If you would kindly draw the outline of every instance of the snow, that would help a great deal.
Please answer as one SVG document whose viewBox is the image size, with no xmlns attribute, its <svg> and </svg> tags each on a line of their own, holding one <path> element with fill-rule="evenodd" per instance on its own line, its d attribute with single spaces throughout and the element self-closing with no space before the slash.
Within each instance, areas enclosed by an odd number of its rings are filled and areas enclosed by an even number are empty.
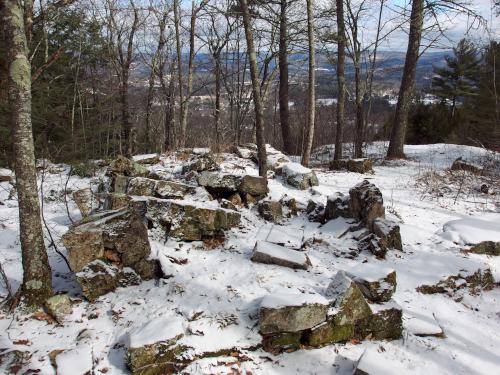
<svg viewBox="0 0 500 375">
<path fill-rule="evenodd" d="M 427 309 L 416 309 L 408 307 L 403 310 L 403 325 L 405 329 L 409 332 L 414 334 L 418 336 L 433 336 L 444 334 L 442 329 L 437 322 L 433 313 Z"/>
<path fill-rule="evenodd" d="M 158 155 L 157 153 L 153 153 L 149 154 L 135 155 L 132 157 L 133 161 L 138 162 L 149 159 L 152 159 L 159 156 Z"/>
<path fill-rule="evenodd" d="M 175 338 L 184 333 L 184 326 L 183 328 L 184 319 L 178 316 L 161 316 L 163 317 L 153 318 L 151 321 L 144 325 L 136 328 L 131 331 L 129 337 L 129 344 L 131 348 L 138 348 L 159 342 L 167 342 Z"/>
<path fill-rule="evenodd" d="M 193 348 L 189 355 L 196 359 L 184 372 L 193 374 L 237 372 L 257 374 L 351 374 L 362 353 L 366 350 L 363 362 L 373 374 L 499 374 L 500 320 L 500 287 L 474 296 L 465 292 L 461 300 L 455 300 L 445 294 L 425 295 L 414 290 L 419 286 L 433 284 L 452 275 L 490 268 L 496 280 L 500 280 L 500 258 L 463 253 L 463 246 L 471 241 L 494 239 L 500 212 L 500 196 L 471 191 L 458 194 L 456 189 L 447 194 L 425 195 L 415 182 L 427 172 L 444 173 L 458 157 L 477 162 L 493 153 L 489 151 L 469 146 L 437 144 L 404 147 L 409 160 L 381 164 L 376 162 L 370 179 L 383 193 L 387 218 L 400 224 L 404 252 L 389 251 L 386 260 L 379 260 L 365 252 L 354 258 L 339 256 L 338 251 L 347 253 L 357 245 L 350 232 L 337 238 L 352 225 L 345 219 L 331 221 L 323 226 L 308 221 L 304 215 L 285 219 L 281 226 L 274 227 L 259 217 L 255 207 L 238 209 L 242 216 L 240 227 L 227 232 L 225 244 L 207 251 L 202 242 L 158 241 L 151 238 L 152 256 L 158 258 L 168 278 L 119 289 L 100 298 L 93 305 L 81 299 L 81 292 L 60 256 L 55 252 L 45 232 L 55 291 L 69 294 L 74 300 L 73 313 L 59 325 L 33 319 L 30 315 L 0 313 L 0 347 L 9 350 L 28 350 L 32 355 L 30 361 L 19 373 L 34 372 L 44 375 L 55 373 L 47 354 L 56 349 L 65 351 L 57 356 L 58 374 L 83 374 L 91 368 L 96 373 L 115 375 L 128 373 L 125 363 L 126 351 L 130 334 L 135 332 L 139 343 L 171 338 L 173 332 L 184 333 L 179 343 Z M 262 343 L 258 330 L 258 310 L 263 305 L 277 306 L 292 303 L 328 302 L 323 293 L 339 269 L 371 279 L 377 277 L 379 269 L 397 271 L 397 287 L 393 300 L 403 309 L 404 339 L 391 342 L 366 341 L 273 355 L 260 349 L 244 350 Z M 9 197 L 11 186 L 8 182 L 0 185 L 0 262 L 14 291 L 21 285 L 22 271 L 17 200 Z M 309 199 L 325 204 L 328 197 L 336 192 L 345 194 L 365 177 L 358 174 L 315 168 L 320 185 L 305 191 L 290 188 L 279 178 L 269 180 L 269 199 L 279 200 L 285 195 L 296 200 L 299 207 L 305 207 Z M 256 241 L 280 240 L 281 232 L 290 248 L 298 237 L 303 237 L 312 265 L 308 271 L 300 271 L 278 266 L 267 266 L 249 261 Z M 71 225 L 62 196 L 69 166 L 62 166 L 62 173 L 46 173 L 44 184 L 44 215 L 59 250 L 66 253 L 60 238 Z M 223 153 L 222 173 L 258 175 L 254 162 Z M 161 162 L 149 168 L 177 179 L 184 161 L 171 154 L 160 156 Z M 224 363 L 226 357 L 200 358 L 200 353 L 238 347 L 249 359 L 227 367 Z M 103 178 L 103 172 L 94 178 L 70 177 L 68 188 L 72 190 L 97 186 Z M 219 207 L 217 201 L 210 201 L 200 190 L 183 202 L 203 207 Z M 369 145 L 366 150 L 369 156 L 380 159 L 388 145 L 382 142 Z M 74 221 L 81 217 L 69 194 L 68 211 Z M 438 326 L 446 337 L 419 337 L 415 333 L 438 332 Z M 326 146 L 320 160 L 327 160 L 334 147 Z M 389 308 L 390 304 L 372 305 L 372 310 Z M 152 334 L 139 333 L 148 323 L 159 328 L 146 327 Z M 188 260 L 185 264 L 172 263 L 172 258 Z M 0 280 L 0 297 L 7 293 Z M 30 345 L 22 345 L 19 340 L 30 339 Z M 166 331 L 170 324 L 177 328 Z M 295 254 L 305 254 L 288 248 Z"/>
<path fill-rule="evenodd" d="M 394 271 L 394 269 L 386 266 L 383 261 L 376 261 L 376 263 L 364 263 L 347 270 L 349 275 L 359 278 L 368 282 L 374 282 L 379 281 L 383 279 L 388 275 Z"/>
<path fill-rule="evenodd" d="M 276 309 L 285 307 L 298 306 L 313 304 L 328 305 L 330 301 L 323 296 L 319 294 L 308 294 L 286 293 L 282 293 L 280 294 L 275 294 L 264 297 L 261 304 L 261 308 Z"/>
<path fill-rule="evenodd" d="M 263 241 L 256 241 L 255 252 L 265 254 L 271 257 L 284 260 L 298 264 L 303 264 L 307 262 L 307 257 L 305 253 L 300 251 L 292 250 L 282 246 L 267 242 Z"/>
<path fill-rule="evenodd" d="M 270 230 L 269 233 L 265 239 L 268 242 L 275 244 L 282 245 L 295 249 L 300 249 L 302 245 L 303 241 L 303 229 L 295 227 L 281 226 L 273 225 Z"/>
<path fill-rule="evenodd" d="M 311 173 L 311 169 L 305 167 L 298 163 L 291 162 L 283 165 L 283 174 L 287 176 L 291 176 L 300 175 Z"/>
<path fill-rule="evenodd" d="M 75 348 L 65 351 L 57 355 L 56 359 L 57 367 L 57 373 L 63 375 L 67 375 L 74 374 L 76 369 L 78 369 L 78 372 L 82 374 L 87 373 L 91 373 L 93 368 L 92 347 L 88 345 L 80 345 Z"/>
<path fill-rule="evenodd" d="M 483 241 L 500 241 L 500 214 L 492 213 L 488 214 L 485 214 L 480 217 L 473 217 L 462 219 L 449 221 L 443 225 L 443 232 L 442 236 L 446 239 L 462 245 L 470 245 L 477 244 Z"/>
</svg>

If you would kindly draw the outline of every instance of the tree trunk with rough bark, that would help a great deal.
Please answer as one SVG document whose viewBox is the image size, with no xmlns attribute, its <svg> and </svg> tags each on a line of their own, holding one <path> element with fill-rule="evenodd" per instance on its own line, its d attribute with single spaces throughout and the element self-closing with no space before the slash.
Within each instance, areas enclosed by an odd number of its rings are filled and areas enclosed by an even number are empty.
<svg viewBox="0 0 500 375">
<path fill-rule="evenodd" d="M 192 4 L 192 8 L 190 24 L 189 51 L 188 69 L 187 78 L 187 85 L 186 94 L 184 100 L 183 107 L 181 104 L 180 123 L 180 128 L 181 133 L 180 140 L 180 147 L 186 147 L 187 131 L 187 120 L 189 108 L 189 104 L 190 98 L 192 92 L 193 80 L 193 72 L 195 52 L 195 38 L 196 18 L 198 12 L 204 4 L 203 2 L 198 8 L 195 8 L 195 3 L 193 0 Z"/>
<path fill-rule="evenodd" d="M 282 135 L 284 151 L 289 155 L 293 154 L 293 146 L 289 115 L 289 82 L 287 40 L 288 35 L 287 28 L 287 12 L 288 0 L 281 0 L 280 19 L 279 44 L 278 60 L 279 66 L 279 107 L 281 131 Z"/>
<path fill-rule="evenodd" d="M 180 135 L 179 139 L 180 143 L 184 143 L 185 135 L 185 130 L 182 125 L 183 112 L 185 112 L 185 105 L 183 93 L 183 85 L 182 62 L 182 49 L 180 36 L 181 18 L 180 11 L 179 0 L 174 0 L 174 17 L 175 35 L 176 43 L 177 65 L 178 90 L 180 109 L 179 125 L 180 129 Z"/>
<path fill-rule="evenodd" d="M 315 115 L 315 58 L 314 15 L 313 11 L 314 1 L 312 0 L 307 0 L 307 24 L 308 32 L 309 66 L 308 102 L 308 117 L 306 130 L 306 134 L 302 156 L 302 163 L 305 167 L 309 165 L 311 151 L 312 149 L 314 135 Z"/>
<path fill-rule="evenodd" d="M 336 133 L 334 157 L 335 160 L 342 159 L 343 155 L 342 146 L 343 148 L 343 133 L 345 121 L 345 50 L 346 44 L 344 11 L 343 0 L 336 0 L 337 20 L 337 29 L 338 39 L 337 44 L 338 48 L 337 67 L 336 75 L 337 75 L 338 90 L 337 111 L 337 120 Z"/>
<path fill-rule="evenodd" d="M 256 139 L 258 151 L 259 173 L 261 177 L 267 178 L 267 158 L 264 134 L 264 128 L 260 89 L 258 74 L 257 58 L 254 45 L 253 34 L 251 26 L 251 18 L 248 6 L 247 0 L 240 0 L 240 5 L 242 9 L 244 26 L 247 45 L 247 53 L 249 58 L 253 97 L 255 115 Z"/>
<path fill-rule="evenodd" d="M 15 164 L 16 186 L 18 195 L 20 230 L 23 270 L 23 283 L 21 287 L 21 294 L 24 298 L 25 304 L 29 307 L 39 307 L 52 294 L 51 277 L 51 271 L 44 242 L 36 177 L 35 160 L 31 118 L 31 67 L 28 57 L 28 49 L 23 16 L 23 11 L 18 0 L 5 0 L 0 5 L 0 13 L 2 17 L 8 48 L 9 82 L 9 99 Z"/>
<path fill-rule="evenodd" d="M 414 86 L 422 32 L 424 12 L 424 0 L 413 0 L 412 6 L 408 45 L 403 74 L 394 118 L 392 126 L 390 141 L 387 158 L 404 158 L 404 144 L 410 104 Z"/>
<path fill-rule="evenodd" d="M 333 158 L 336 160 L 342 159 L 342 145 L 344 138 L 345 110 L 345 45 L 346 41 L 345 36 L 344 2 L 343 0 L 336 0 L 337 14 L 337 39 L 338 37 L 337 46 L 338 51 L 337 62 L 337 84 L 338 88 L 337 107 L 337 131 L 335 137 L 335 152 Z"/>
</svg>

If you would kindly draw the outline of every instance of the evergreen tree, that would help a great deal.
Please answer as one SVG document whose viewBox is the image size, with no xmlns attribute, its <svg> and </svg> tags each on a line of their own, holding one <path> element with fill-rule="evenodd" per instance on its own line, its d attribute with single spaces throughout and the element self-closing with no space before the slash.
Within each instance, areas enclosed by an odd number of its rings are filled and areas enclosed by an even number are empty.
<svg viewBox="0 0 500 375">
<path fill-rule="evenodd" d="M 474 96 L 477 90 L 477 85 L 475 81 L 477 77 L 479 61 L 479 55 L 477 49 L 473 43 L 463 38 L 453 50 L 453 56 L 445 56 L 446 66 L 442 68 L 434 68 L 434 76 L 432 82 L 432 89 L 433 93 L 444 101 L 451 100 L 451 117 L 454 118 L 457 101 L 462 102 L 465 97 Z"/>
</svg>

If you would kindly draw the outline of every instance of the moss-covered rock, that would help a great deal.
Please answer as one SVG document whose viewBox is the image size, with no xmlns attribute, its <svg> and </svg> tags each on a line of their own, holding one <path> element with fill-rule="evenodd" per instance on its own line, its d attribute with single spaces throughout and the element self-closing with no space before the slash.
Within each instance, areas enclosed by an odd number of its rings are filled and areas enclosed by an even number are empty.
<svg viewBox="0 0 500 375">
<path fill-rule="evenodd" d="M 117 288 L 133 285 L 137 285 L 141 282 L 141 278 L 130 268 L 126 267 L 122 269 L 109 264 L 103 260 L 95 260 L 84 267 L 82 271 L 76 273 L 76 278 L 82 289 L 82 292 L 86 299 L 92 302 L 101 296 L 113 291 Z"/>
<path fill-rule="evenodd" d="M 260 327 L 260 331 L 262 335 L 289 332 L 297 332 L 312 328 L 326 321 L 326 316 L 328 308 L 328 301 L 319 295 L 284 294 L 266 296 L 262 302 L 259 315 Z"/>
<path fill-rule="evenodd" d="M 189 241 L 194 241 L 224 235 L 224 231 L 239 225 L 241 214 L 235 211 L 219 208 L 211 208 L 195 204 L 190 204 L 173 200 L 153 199 L 149 199 L 145 201 L 146 207 L 146 216 L 156 230 L 164 231 L 165 235 Z"/>
<path fill-rule="evenodd" d="M 350 324 L 356 324 L 356 322 L 371 316 L 372 312 L 361 291 L 355 281 L 351 278 L 343 271 L 338 271 L 332 281 L 329 285 L 326 292 L 327 296 L 333 300 L 332 304 L 335 310 L 334 324 L 338 326 L 342 326 Z"/>
<path fill-rule="evenodd" d="M 109 170 L 110 173 L 115 174 L 122 175 L 130 177 L 146 177 L 149 173 L 148 169 L 141 165 L 125 157 L 120 155 L 114 160 L 110 163 Z"/>
<path fill-rule="evenodd" d="M 45 307 L 48 313 L 55 319 L 59 322 L 63 320 L 65 316 L 72 313 L 72 308 L 71 301 L 67 295 L 56 295 L 47 299 L 45 303 Z"/>
<path fill-rule="evenodd" d="M 278 201 L 273 201 L 267 200 L 269 201 L 263 201 L 259 202 L 258 207 L 258 211 L 261 217 L 268 221 L 274 222 L 275 223 L 279 223 L 283 218 L 283 213 L 282 204 Z"/>
<path fill-rule="evenodd" d="M 370 159 L 362 158 L 356 159 L 346 159 L 334 160 L 330 161 L 329 168 L 331 170 L 345 170 L 351 172 L 359 173 L 363 174 L 373 172 L 372 166 L 372 162 Z"/>
<path fill-rule="evenodd" d="M 305 339 L 305 343 L 310 346 L 316 347 L 333 343 L 337 343 L 349 341 L 354 335 L 354 324 L 350 323 L 345 324 L 341 325 L 337 325 L 334 318 L 329 318 L 326 322 L 310 330 L 307 334 Z"/>
<path fill-rule="evenodd" d="M 68 251 L 68 259 L 71 267 L 74 272 L 79 272 L 89 263 L 94 260 L 104 257 L 105 249 L 112 250 L 118 254 L 123 265 L 133 267 L 135 263 L 148 257 L 150 253 L 150 248 L 147 228 L 142 219 L 135 211 L 125 208 L 119 210 L 104 212 L 88 217 L 86 221 L 71 228 L 68 232 L 63 235 L 62 239 L 65 246 Z"/>
<path fill-rule="evenodd" d="M 402 337 L 403 324 L 402 321 L 402 308 L 393 302 L 383 305 L 370 305 L 374 314 L 356 323 L 354 337 L 360 340 L 362 340 L 368 337 L 377 340 L 396 340 Z"/>
<path fill-rule="evenodd" d="M 72 196 L 74 201 L 77 205 L 83 218 L 91 214 L 92 211 L 100 207 L 100 203 L 90 188 L 85 188 L 73 192 Z"/>
<path fill-rule="evenodd" d="M 460 290 L 467 288 L 469 289 L 469 293 L 473 295 L 478 293 L 482 290 L 492 290 L 496 284 L 490 269 L 486 269 L 478 269 L 476 272 L 468 274 L 460 273 L 457 275 L 449 276 L 448 278 L 444 279 L 433 285 L 422 285 L 416 288 L 417 291 L 424 294 L 431 294 L 446 293 L 451 295 Z"/>
<path fill-rule="evenodd" d="M 388 302 L 396 290 L 397 283 L 396 278 L 396 271 L 392 270 L 386 270 L 382 268 L 377 273 L 374 269 L 379 267 L 377 266 L 366 266 L 368 274 L 363 275 L 362 273 L 359 275 L 354 274 L 350 275 L 356 283 L 366 299 L 372 302 Z M 363 266 L 359 268 L 362 270 Z"/>
<path fill-rule="evenodd" d="M 220 169 L 219 165 L 215 160 L 213 156 L 209 154 L 205 154 L 200 156 L 195 156 L 188 161 L 182 168 L 182 173 L 185 174 L 189 172 L 196 172 L 200 173 L 204 171 L 216 171 Z"/>
<path fill-rule="evenodd" d="M 271 353 L 279 353 L 283 351 L 288 351 L 300 349 L 302 342 L 303 330 L 298 332 L 287 332 L 272 334 L 264 335 L 262 339 L 262 343 L 263 349 Z"/>
</svg>

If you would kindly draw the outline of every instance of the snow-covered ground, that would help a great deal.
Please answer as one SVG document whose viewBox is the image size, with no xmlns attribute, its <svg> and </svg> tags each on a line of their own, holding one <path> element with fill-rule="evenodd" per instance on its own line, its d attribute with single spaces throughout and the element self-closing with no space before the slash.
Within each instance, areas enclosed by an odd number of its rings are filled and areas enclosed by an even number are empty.
<svg viewBox="0 0 500 375">
<path fill-rule="evenodd" d="M 279 229 L 282 236 L 296 243 L 298 234 L 306 240 L 314 237 L 325 240 L 310 247 L 308 253 L 312 266 L 306 271 L 250 262 L 256 240 L 268 240 L 272 226 L 258 216 L 256 208 L 242 210 L 242 226 L 228 231 L 225 243 L 214 249 L 205 249 L 202 242 L 151 241 L 152 253 L 159 259 L 168 278 L 118 290 L 102 297 L 92 304 L 79 299 L 79 289 L 64 263 L 51 246 L 49 250 L 56 292 L 69 292 L 75 299 L 73 313 L 60 325 L 29 316 L 0 314 L 0 349 L 28 351 L 31 357 L 22 371 L 37 370 L 39 374 L 54 374 L 49 354 L 55 350 L 65 350 L 57 358 L 58 374 L 83 374 L 87 372 L 114 374 L 128 373 L 125 363 L 126 347 L 131 344 L 175 336 L 177 332 L 189 332 L 179 342 L 192 348 L 189 354 L 194 358 L 204 353 L 237 348 L 242 349 L 244 357 L 223 356 L 197 359 L 183 371 L 192 374 L 234 373 L 271 374 L 351 374 L 361 355 L 366 351 L 364 360 L 375 374 L 500 374 L 500 287 L 473 296 L 466 293 L 458 300 L 444 294 L 424 295 L 415 290 L 421 284 L 433 284 L 451 275 L 490 267 L 496 281 L 500 281 L 500 258 L 461 252 L 471 240 L 500 240 L 500 191 L 495 195 L 453 185 L 429 190 L 426 185 L 430 181 L 427 176 L 443 176 L 456 158 L 476 159 L 488 156 L 486 151 L 470 146 L 442 145 L 406 146 L 407 161 L 375 166 L 373 176 L 316 169 L 320 185 L 307 191 L 300 191 L 285 185 L 280 177 L 269 180 L 270 197 L 279 201 L 285 194 L 304 207 L 309 199 L 325 203 L 328 196 L 336 192 L 347 194 L 350 188 L 367 178 L 382 190 L 387 217 L 400 223 L 404 252 L 390 251 L 386 260 L 378 260 L 367 252 L 353 258 L 338 255 L 356 244 L 349 236 L 338 238 L 346 229 L 342 219 L 322 225 L 308 221 L 305 215 L 285 219 Z M 397 285 L 394 300 L 404 308 L 404 338 L 393 342 L 373 341 L 355 342 L 274 355 L 254 348 L 261 340 L 258 330 L 258 310 L 264 298 L 271 293 L 283 295 L 323 295 L 337 269 L 358 273 L 364 262 L 373 273 L 374 267 L 397 270 Z M 17 288 L 22 280 L 22 275 L 16 201 L 9 198 L 10 185 L 3 181 L 0 185 L 0 261 L 13 288 Z M 65 251 L 60 239 L 70 224 L 62 193 L 66 184 L 73 190 L 98 183 L 97 179 L 71 177 L 67 183 L 67 167 L 61 173 L 45 174 L 43 183 L 45 220 L 59 250 Z M 226 172 L 258 175 L 254 163 L 228 155 L 222 165 Z M 171 174 L 180 171 L 180 161 L 162 156 L 161 165 L 154 168 Z M 368 149 L 371 156 L 381 156 L 385 146 L 377 144 Z M 416 334 L 426 331 L 444 332 L 444 337 L 421 337 Z M 71 200 L 67 206 L 74 221 L 80 217 L 76 207 Z M 179 264 L 170 261 L 171 257 L 188 260 Z M 205 195 L 193 199 L 206 200 Z M 0 293 L 6 294 L 3 284 Z"/>
</svg>

